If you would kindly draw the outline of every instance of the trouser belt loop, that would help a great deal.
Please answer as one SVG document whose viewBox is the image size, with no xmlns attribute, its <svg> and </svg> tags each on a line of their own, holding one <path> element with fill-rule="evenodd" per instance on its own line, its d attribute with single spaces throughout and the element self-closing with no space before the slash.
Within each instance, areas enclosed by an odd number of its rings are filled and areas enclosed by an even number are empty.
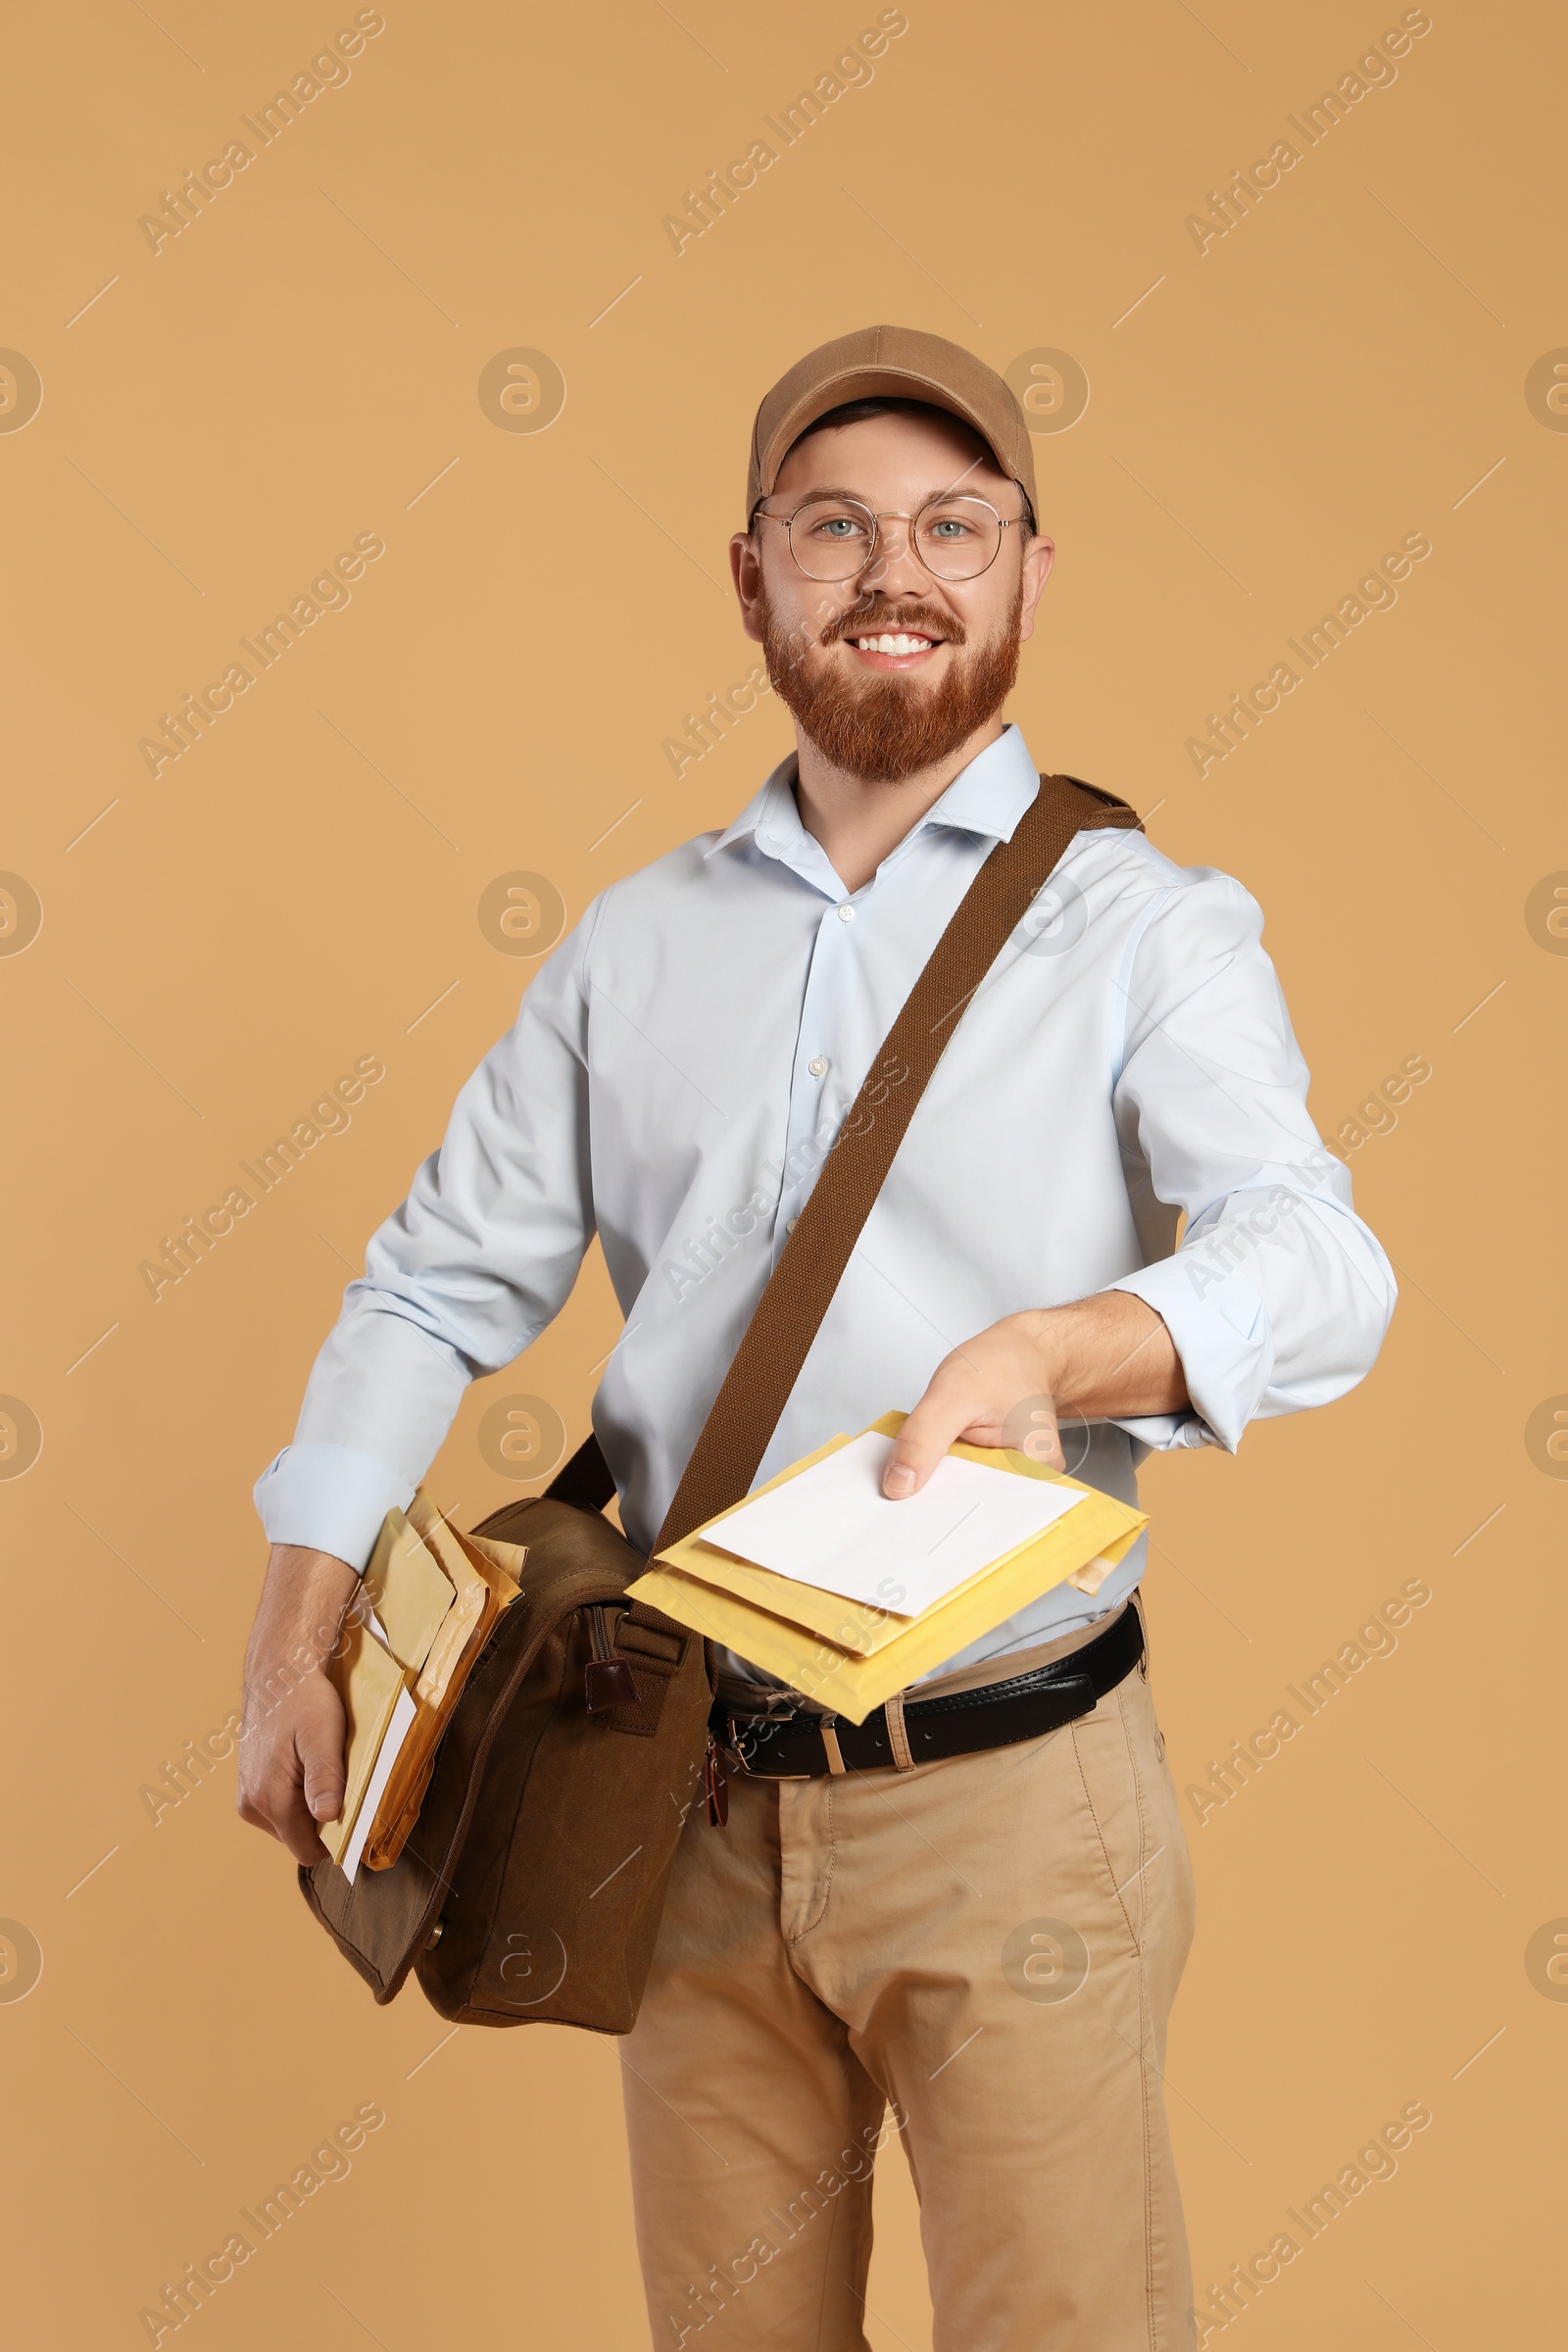
<svg viewBox="0 0 1568 2352">
<path fill-rule="evenodd" d="M 848 1770 L 843 1757 L 833 1718 L 824 1716 L 819 1728 L 821 1741 L 827 1757 L 830 1775 L 843 1776 Z"/>
<path fill-rule="evenodd" d="M 888 1731 L 890 1746 L 895 1767 L 900 1773 L 915 1769 L 909 1745 L 905 1719 L 905 1693 L 901 1691 L 892 1695 L 885 1701 L 884 1710 Z"/>
</svg>

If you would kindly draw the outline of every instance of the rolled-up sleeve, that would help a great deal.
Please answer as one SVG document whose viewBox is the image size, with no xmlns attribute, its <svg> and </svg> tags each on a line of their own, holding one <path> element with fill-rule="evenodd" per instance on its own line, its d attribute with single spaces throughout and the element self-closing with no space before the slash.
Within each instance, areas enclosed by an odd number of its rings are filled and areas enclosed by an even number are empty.
<svg viewBox="0 0 1568 2352">
<path fill-rule="evenodd" d="M 1212 1443 L 1234 1451 L 1249 1421 L 1331 1402 L 1356 1385 L 1372 1367 L 1397 1293 L 1388 1258 L 1352 1206 L 1349 1171 L 1321 1144 L 1306 1109 L 1308 1079 L 1273 966 L 1261 945 L 1261 909 L 1238 882 L 1200 868 L 1186 886 L 1161 895 L 1129 951 L 1123 970 L 1125 1027 L 1113 1101 L 1130 1185 L 1186 1213 L 1186 1229 L 1177 1251 L 1106 1286 L 1139 1295 L 1162 1316 L 1183 1364 L 1192 1411 L 1117 1421 L 1138 1441 L 1156 1449 Z"/>
<path fill-rule="evenodd" d="M 388 1507 L 407 1505 L 446 1435 L 468 1382 L 507 1364 L 538 1336 L 565 1302 L 594 1231 L 589 1151 L 586 960 L 603 902 L 599 900 L 526 989 L 515 1025 L 486 1056 L 459 1094 L 441 1149 L 418 1168 L 408 1197 L 368 1245 L 366 1275 L 348 1286 L 339 1319 L 315 1361 L 292 1444 L 276 1456 L 256 1483 L 255 1500 L 270 1540 L 326 1550 L 363 1569 Z"/>
</svg>

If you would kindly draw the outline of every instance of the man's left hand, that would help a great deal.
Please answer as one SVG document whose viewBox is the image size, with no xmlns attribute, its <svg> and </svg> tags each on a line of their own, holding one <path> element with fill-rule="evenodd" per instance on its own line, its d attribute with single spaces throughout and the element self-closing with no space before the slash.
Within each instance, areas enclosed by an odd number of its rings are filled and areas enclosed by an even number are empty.
<svg viewBox="0 0 1568 2352">
<path fill-rule="evenodd" d="M 1019 1448 L 1050 1469 L 1066 1469 L 1059 1432 L 1060 1419 L 1139 1417 L 1184 1409 L 1190 1402 L 1180 1361 L 1166 1326 L 1156 1312 L 1133 1294 L 1111 1290 L 1059 1308 L 1027 1311 L 1003 1319 L 946 1356 L 895 1443 L 883 1481 L 883 1494 L 898 1500 L 918 1492 L 954 1442 Z"/>
</svg>

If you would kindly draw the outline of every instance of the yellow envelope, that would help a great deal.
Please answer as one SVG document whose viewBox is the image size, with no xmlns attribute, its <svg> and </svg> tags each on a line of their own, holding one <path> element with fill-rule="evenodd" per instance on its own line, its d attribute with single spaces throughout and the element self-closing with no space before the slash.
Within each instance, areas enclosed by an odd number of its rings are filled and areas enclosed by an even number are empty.
<svg viewBox="0 0 1568 2352">
<path fill-rule="evenodd" d="M 433 1642 L 456 1597 L 454 1586 L 425 1541 L 401 1510 L 394 1507 L 387 1513 L 363 1578 L 364 1588 L 381 1625 L 394 1658 L 416 1675 L 423 1666 Z"/>
<path fill-rule="evenodd" d="M 510 1544 L 458 1529 L 448 1520 L 447 1526 L 468 1552 L 495 1567 L 520 1591 L 523 1565 L 528 1555 L 529 1545 Z"/>
<path fill-rule="evenodd" d="M 441 1522 L 447 1536 L 456 1541 L 477 1573 L 487 1582 L 501 1606 L 506 1606 L 520 1594 L 522 1566 L 529 1546 L 504 1543 L 462 1530 L 444 1517 Z"/>
<path fill-rule="evenodd" d="M 741 1561 L 718 1548 L 725 1512 L 659 1556 L 659 1561 L 628 1592 L 742 1655 L 857 1724 L 888 1696 L 977 1640 L 1063 1580 L 1093 1593 L 1147 1524 L 1147 1515 L 1011 1450 L 978 1448 L 959 1444 L 952 1451 L 988 1466 L 1073 1487 L 1085 1499 L 1046 1531 L 985 1568 L 915 1618 L 894 1617 Z M 841 1435 L 757 1491 L 766 1492 L 852 1441 Z M 870 1426 L 880 1435 L 896 1435 L 906 1416 L 894 1412 Z"/>
<path fill-rule="evenodd" d="M 425 1657 L 415 1690 L 418 1712 L 384 1788 L 365 1849 L 365 1866 L 373 1871 L 388 1867 L 396 1860 L 416 1817 L 433 1768 L 437 1745 L 461 1695 L 465 1684 L 500 1612 L 520 1594 L 517 1577 L 527 1548 L 467 1536 L 446 1519 L 421 1489 L 410 1504 L 407 1519 L 413 1538 L 426 1548 L 433 1568 L 453 1597 Z"/>
<path fill-rule="evenodd" d="M 432 1642 L 416 1688 L 420 1703 L 439 1708 L 452 1676 L 467 1650 L 474 1632 L 493 1611 L 490 1579 L 471 1562 L 467 1552 L 442 1515 L 421 1490 L 409 1505 L 408 1520 L 432 1552 L 456 1592 L 455 1603 Z"/>
<path fill-rule="evenodd" d="M 321 1838 L 333 1860 L 340 1860 L 350 1838 L 399 1695 L 411 1679 L 365 1623 L 350 1619 L 340 1650 L 329 1662 L 328 1672 L 343 1701 L 347 1718 L 346 1786 L 340 1815 L 335 1822 L 318 1825 Z"/>
</svg>

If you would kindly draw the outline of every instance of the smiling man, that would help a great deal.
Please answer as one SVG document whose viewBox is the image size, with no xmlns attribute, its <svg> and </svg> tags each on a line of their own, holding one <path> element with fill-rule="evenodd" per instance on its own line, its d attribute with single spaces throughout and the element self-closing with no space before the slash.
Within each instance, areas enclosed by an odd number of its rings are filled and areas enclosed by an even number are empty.
<svg viewBox="0 0 1568 2352">
<path fill-rule="evenodd" d="M 1050 791 L 1004 708 L 1051 568 L 1023 415 L 990 368 L 937 336 L 879 326 L 809 353 L 763 399 L 754 429 L 745 526 L 730 547 L 739 611 L 796 722 L 797 746 L 737 818 L 604 891 L 527 989 L 516 1023 L 460 1094 L 445 1143 L 377 1236 L 314 1371 L 296 1434 L 256 1489 L 274 1551 L 246 1667 L 250 1693 L 347 1602 L 387 1507 L 409 1502 L 473 1376 L 509 1364 L 560 1311 L 596 1229 L 628 1324 L 595 1398 L 594 1421 L 632 1543 L 650 1547 L 738 1343 L 881 1043 L 982 863 Z M 874 2154 L 901 2135 L 918 2188 L 939 2352 L 1172 2352 L 1195 2343 L 1191 2281 L 1160 2087 L 1166 2020 L 1192 1933 L 1192 1874 L 1146 1675 L 1139 1543 L 1110 1572 L 1056 1587 L 853 1729 L 725 1652 L 717 1722 L 733 1765 L 727 1828 L 690 1812 L 623 2079 L 639 2242 L 656 2345 L 862 2352 Z M 1306 1079 L 1250 897 L 1220 871 L 1172 865 L 1107 796 L 1081 792 L 1085 826 L 957 1020 L 776 1428 L 759 1478 L 897 1406 L 911 1408 L 884 1478 L 890 1498 L 915 1493 L 954 1441 L 1015 1446 L 1131 1502 L 1148 1448 L 1237 1445 L 1250 1420 L 1332 1401 L 1365 1375 L 1393 1308 L 1391 1271 L 1305 1113 Z M 277 1707 L 248 1698 L 239 1808 L 310 1863 L 342 1795 L 342 1710 L 318 1672 Z"/>
</svg>

